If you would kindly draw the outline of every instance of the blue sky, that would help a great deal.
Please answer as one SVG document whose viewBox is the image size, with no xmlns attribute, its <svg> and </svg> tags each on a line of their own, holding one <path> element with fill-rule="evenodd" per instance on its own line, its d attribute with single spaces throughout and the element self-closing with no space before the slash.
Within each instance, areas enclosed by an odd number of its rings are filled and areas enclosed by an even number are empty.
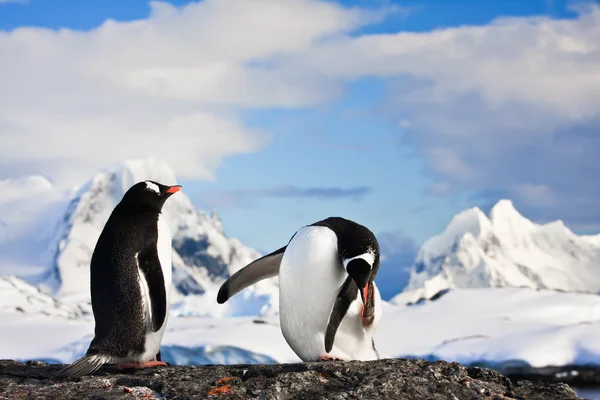
<svg viewBox="0 0 600 400">
<path fill-rule="evenodd" d="M 295 9 L 274 9 L 269 1 L 254 3 L 255 18 L 266 18 L 261 24 L 251 25 L 240 10 L 240 2 L 210 1 L 212 8 L 185 1 L 170 1 L 174 8 L 137 1 L 3 0 L 0 4 L 0 46 L 9 55 L 8 72 L 0 71 L 15 96 L 0 100 L 0 106 L 39 124 L 18 126 L 21 122 L 0 115 L 0 124 L 5 160 L 0 166 L 1 177 L 42 171 L 58 182 L 76 184 L 103 166 L 119 159 L 149 155 L 165 159 L 175 170 L 195 204 L 204 209 L 218 209 L 228 233 L 265 252 L 279 247 L 301 226 L 335 214 L 361 222 L 386 239 L 385 250 L 401 263 L 409 263 L 421 241 L 442 230 L 457 211 L 476 205 L 486 210 L 497 200 L 508 196 L 526 216 L 541 222 L 561 218 L 577 233 L 600 232 L 600 209 L 596 201 L 598 195 L 600 107 L 592 105 L 599 80 L 589 71 L 598 66 L 598 50 L 593 48 L 598 10 L 584 8 L 587 3 L 542 0 L 381 1 L 293 2 Z M 39 153 L 29 150 L 31 139 L 50 135 L 75 144 Z M 100 138 L 98 152 L 92 153 L 86 141 Z M 171 84 L 156 90 L 157 75 Z M 117 129 L 122 136 L 109 137 L 106 129 Z M 205 65 L 212 66 L 195 75 L 191 70 Z M 15 132 L 24 132 L 23 144 L 15 139 Z M 286 40 L 288 22 L 296 28 Z"/>
<path fill-rule="evenodd" d="M 494 1 L 461 0 L 455 1 L 436 0 L 425 1 L 413 0 L 407 1 L 354 0 L 338 2 L 346 6 L 373 7 L 392 4 L 407 9 L 410 19 L 403 13 L 382 23 L 364 30 L 370 32 L 394 32 L 399 30 L 416 31 L 426 31 L 437 28 L 476 24 L 486 24 L 499 16 L 521 16 L 546 15 L 557 18 L 572 17 L 573 13 L 566 8 L 572 2 L 552 0 L 534 0 L 520 1 L 516 0 Z M 91 0 L 84 2 L 69 0 L 2 0 L 3 8 L 0 23 L 3 30 L 10 30 L 20 26 L 38 26 L 55 28 L 66 27 L 86 30 L 96 27 L 109 18 L 122 21 L 146 18 L 149 14 L 148 0 L 132 0 L 125 3 L 117 0 Z M 167 2 L 180 7 L 190 2 L 184 0 L 172 0 Z"/>
</svg>

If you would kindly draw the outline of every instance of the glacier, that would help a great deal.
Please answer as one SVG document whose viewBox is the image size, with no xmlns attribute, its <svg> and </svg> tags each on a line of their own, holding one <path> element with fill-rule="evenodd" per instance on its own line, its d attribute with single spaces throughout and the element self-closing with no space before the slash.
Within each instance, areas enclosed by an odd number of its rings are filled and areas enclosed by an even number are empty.
<svg viewBox="0 0 600 400">
<path fill-rule="evenodd" d="M 575 234 L 560 220 L 544 224 L 536 224 L 520 214 L 510 200 L 504 199 L 497 202 L 491 209 L 489 217 L 476 207 L 464 211 L 454 216 L 443 232 L 428 239 L 420 248 L 411 270 L 408 284 L 400 294 L 390 300 L 394 303 L 406 303 L 428 298 L 443 290 L 462 288 L 481 288 L 520 287 L 596 293 L 600 290 L 600 235 L 590 236 L 580 236 Z"/>
</svg>

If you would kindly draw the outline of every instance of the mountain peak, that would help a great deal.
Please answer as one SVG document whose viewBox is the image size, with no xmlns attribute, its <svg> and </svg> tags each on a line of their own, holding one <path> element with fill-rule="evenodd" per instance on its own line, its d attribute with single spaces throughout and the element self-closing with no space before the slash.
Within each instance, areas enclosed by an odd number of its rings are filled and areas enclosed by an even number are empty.
<svg viewBox="0 0 600 400">
<path fill-rule="evenodd" d="M 483 211 L 477 207 L 474 207 L 463 211 L 453 217 L 447 227 L 442 233 L 431 238 L 423 244 L 419 252 L 420 253 L 429 257 L 435 257 L 447 252 L 468 232 L 476 238 L 486 233 L 491 230 L 492 224 Z"/>
<path fill-rule="evenodd" d="M 212 221 L 213 221 L 214 225 L 220 233 L 225 234 L 223 227 L 222 220 L 219 214 L 216 209 L 213 209 L 210 216 Z"/>
<path fill-rule="evenodd" d="M 143 158 L 139 159 L 134 159 L 126 160 L 114 169 L 121 178 L 122 188 L 124 192 L 135 183 L 146 180 L 153 180 L 166 185 L 172 185 L 177 184 L 177 180 L 173 171 L 166 162 L 155 158 Z"/>
<path fill-rule="evenodd" d="M 523 216 L 516 210 L 512 201 L 507 199 L 504 199 L 497 202 L 492 208 L 490 212 L 490 218 L 496 233 L 507 241 L 514 243 L 520 238 L 534 230 L 536 226 L 533 222 Z"/>
<path fill-rule="evenodd" d="M 411 278 L 404 290 L 404 296 L 428 296 L 447 288 L 503 287 L 520 286 L 533 288 L 596 292 L 600 289 L 600 277 L 597 273 L 597 268 L 600 263 L 600 239 L 576 235 L 567 228 L 561 220 L 542 225 L 534 223 L 519 213 L 511 200 L 504 199 L 497 202 L 491 210 L 489 219 L 477 208 L 467 209 L 454 216 L 444 231 L 426 241 L 419 251 L 411 272 Z"/>
<path fill-rule="evenodd" d="M 497 221 L 504 219 L 525 219 L 516 209 L 512 200 L 506 199 L 501 199 L 494 205 L 490 211 L 490 218 L 492 222 Z"/>
<path fill-rule="evenodd" d="M 450 228 L 459 230 L 461 229 L 465 229 L 470 232 L 475 236 L 478 236 L 482 233 L 492 228 L 490 221 L 483 211 L 477 207 L 473 207 L 461 212 L 454 217 L 452 219 L 447 229 Z"/>
</svg>

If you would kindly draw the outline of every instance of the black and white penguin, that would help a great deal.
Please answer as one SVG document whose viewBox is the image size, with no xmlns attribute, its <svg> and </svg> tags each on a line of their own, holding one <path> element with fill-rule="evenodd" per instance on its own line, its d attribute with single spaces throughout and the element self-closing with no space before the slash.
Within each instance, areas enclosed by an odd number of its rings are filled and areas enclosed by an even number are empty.
<svg viewBox="0 0 600 400">
<path fill-rule="evenodd" d="M 249 264 L 230 277 L 220 288 L 216 301 L 221 304 L 243 289 L 263 279 L 279 276 L 279 290 L 280 324 L 283 336 L 294 352 L 304 361 L 349 360 L 373 360 L 379 358 L 372 336 L 380 323 L 382 312 L 381 298 L 374 279 L 379 269 L 380 251 L 375 235 L 367 228 L 355 222 L 339 217 L 331 217 L 301 228 L 296 232 L 287 245 Z"/>
<path fill-rule="evenodd" d="M 124 195 L 112 212 L 100 235 L 92 256 L 90 268 L 91 301 L 95 322 L 95 335 L 85 356 L 59 371 L 55 378 L 59 380 L 91 374 L 105 364 L 117 364 L 117 368 L 144 368 L 165 365 L 160 359 L 160 346 L 168 317 L 172 271 L 171 253 L 172 240 L 169 227 L 161 211 L 166 200 L 181 189 L 181 185 L 167 186 L 148 180 L 134 184 Z"/>
</svg>

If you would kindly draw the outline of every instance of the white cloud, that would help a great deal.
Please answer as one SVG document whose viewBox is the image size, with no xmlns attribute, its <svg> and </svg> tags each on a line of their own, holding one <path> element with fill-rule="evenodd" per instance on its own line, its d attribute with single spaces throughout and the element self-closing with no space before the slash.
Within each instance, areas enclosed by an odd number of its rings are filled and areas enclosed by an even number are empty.
<svg viewBox="0 0 600 400">
<path fill-rule="evenodd" d="M 376 76 L 389 80 L 386 110 L 394 121 L 411 121 L 403 126 L 403 143 L 414 147 L 426 160 L 425 172 L 435 180 L 426 193 L 433 195 L 445 195 L 462 192 L 477 193 L 486 200 L 505 196 L 514 198 L 524 212 L 542 219 L 561 217 L 576 225 L 600 220 L 600 186 L 597 178 L 600 174 L 600 40 L 600 6 L 592 5 L 578 10 L 580 14 L 576 18 L 558 20 L 544 17 L 499 19 L 487 26 L 464 26 L 421 33 L 399 33 L 337 38 L 317 45 L 303 53 L 284 57 L 282 62 L 289 70 L 306 71 L 333 79 L 348 81 L 365 76 Z"/>
<path fill-rule="evenodd" d="M 412 101 L 446 102 L 461 94 L 477 92 L 489 107 L 498 109 L 512 102 L 532 103 L 558 113 L 566 118 L 575 120 L 597 115 L 600 108 L 600 74 L 599 65 L 600 8 L 595 6 L 575 20 L 555 20 L 543 17 L 500 19 L 487 26 L 467 26 L 422 33 L 407 33 L 368 35 L 331 41 L 310 49 L 310 53 L 290 59 L 290 64 L 332 77 L 352 79 L 358 76 L 405 77 L 416 78 L 429 82 L 428 91 L 417 91 L 409 97 Z"/>
<path fill-rule="evenodd" d="M 96 29 L 85 31 L 22 28 L 0 33 L 0 88 L 0 173 L 4 175 L 43 172 L 62 183 L 78 183 L 103 166 L 127 158 L 155 156 L 167 161 L 181 177 L 210 179 L 222 159 L 230 155 L 254 151 L 265 145 L 271 135 L 245 127 L 236 115 L 241 108 L 277 106 L 303 106 L 328 99 L 336 93 L 336 83 L 323 79 L 305 79 L 269 64 L 275 56 L 303 51 L 325 38 L 347 32 L 362 23 L 379 17 L 379 13 L 343 8 L 334 4 L 303 0 L 280 1 L 276 0 L 207 0 L 178 8 L 166 3 L 151 2 L 151 16 L 147 19 L 124 23 L 108 20 Z"/>
<path fill-rule="evenodd" d="M 44 171 L 57 177 L 85 178 L 94 170 L 125 157 L 156 156 L 169 162 L 181 177 L 210 178 L 224 156 L 257 150 L 266 144 L 270 134 L 251 130 L 239 120 L 239 110 L 269 107 L 302 107 L 322 103 L 341 95 L 344 83 L 372 75 L 388 80 L 387 108 L 393 121 L 405 121 L 399 129 L 406 145 L 414 146 L 425 159 L 425 170 L 433 182 L 428 193 L 439 195 L 463 192 L 478 193 L 485 197 L 508 196 L 559 217 L 569 214 L 581 223 L 600 218 L 600 196 L 598 151 L 600 134 L 600 6 L 584 8 L 576 18 L 557 20 L 545 17 L 500 19 L 486 26 L 464 26 L 419 33 L 355 34 L 358 27 L 377 21 L 391 10 L 369 11 L 309 0 L 207 0 L 179 8 L 154 1 L 150 18 L 131 22 L 108 21 L 90 32 L 22 28 L 0 34 L 0 88 L 0 173 Z"/>
</svg>

